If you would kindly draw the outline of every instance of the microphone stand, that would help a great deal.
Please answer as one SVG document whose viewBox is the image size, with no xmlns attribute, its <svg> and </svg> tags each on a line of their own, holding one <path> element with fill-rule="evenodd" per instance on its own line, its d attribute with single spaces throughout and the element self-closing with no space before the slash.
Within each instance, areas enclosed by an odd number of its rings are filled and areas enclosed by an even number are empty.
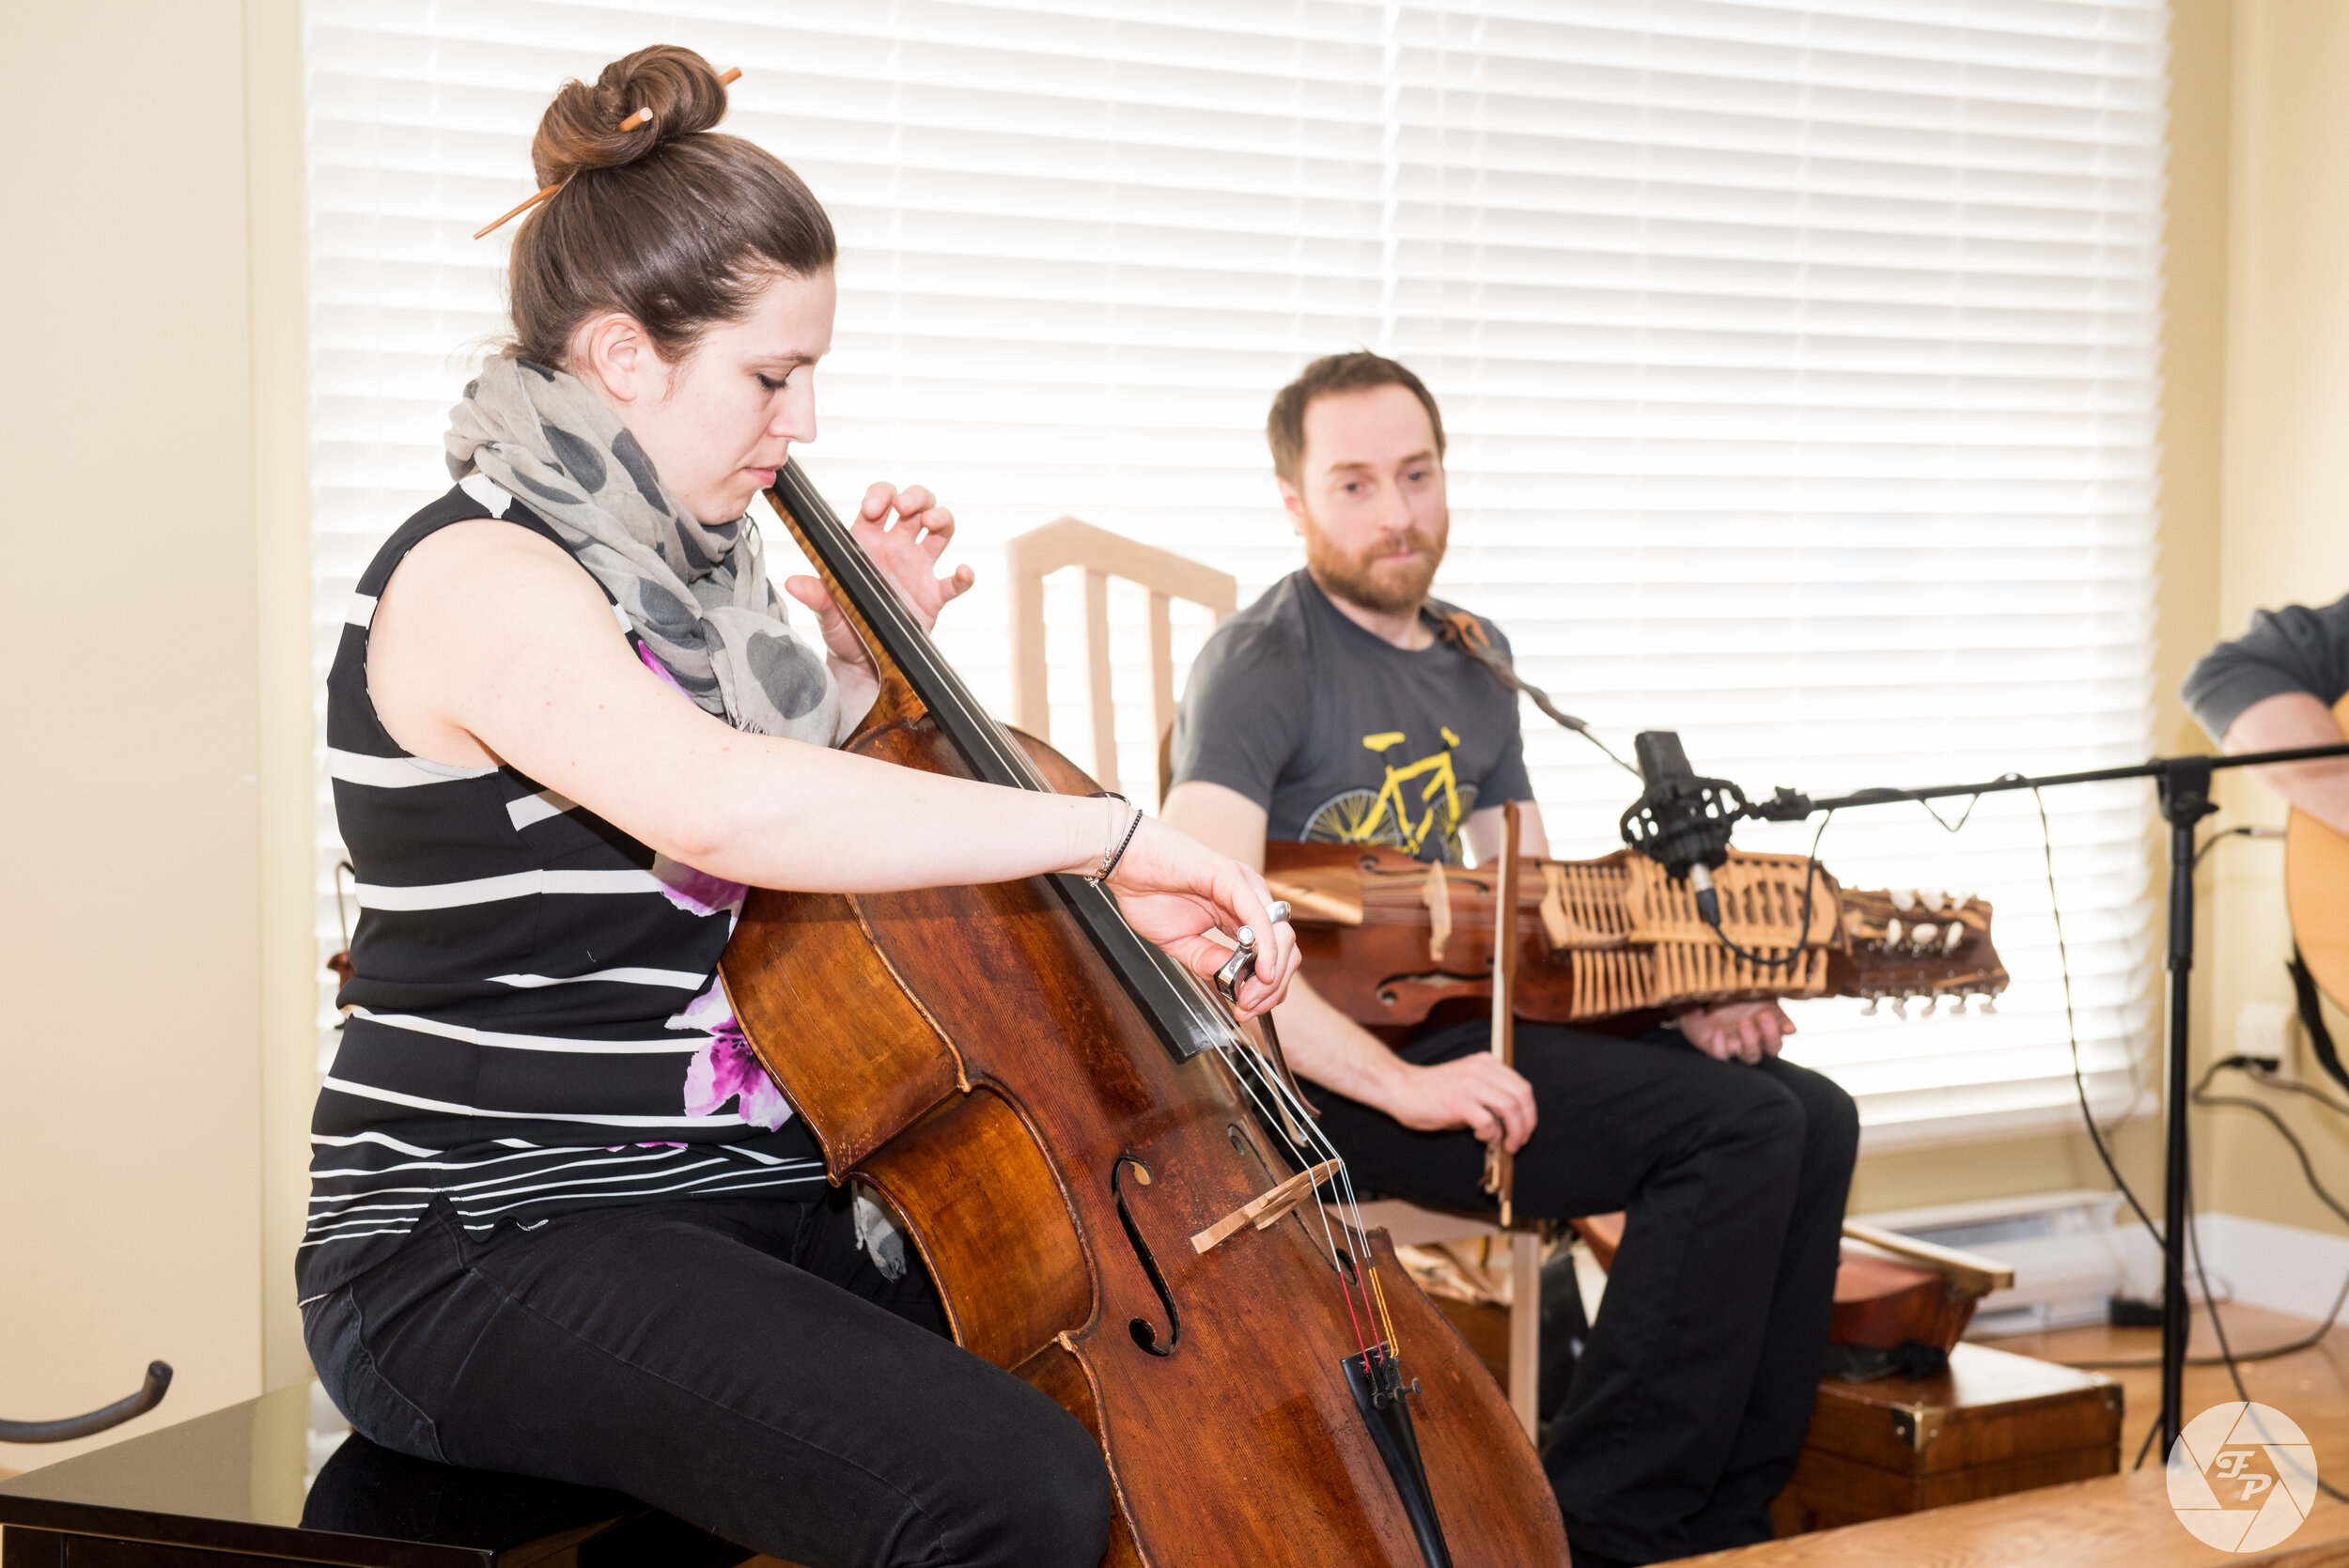
<svg viewBox="0 0 2349 1568">
<path fill-rule="evenodd" d="M 2228 756 L 2189 755 L 2152 760 L 2142 764 L 2035 777 L 2013 775 L 1983 783 L 1912 789 L 1875 788 L 1816 800 L 1781 787 L 1770 800 L 1747 806 L 1745 815 L 1766 820 L 1799 821 L 1819 811 L 2142 778 L 2155 780 L 2162 816 L 2169 824 L 2169 908 L 2167 967 L 2170 974 L 2163 1246 L 2163 1305 L 2160 1440 L 2165 1458 L 2182 1430 L 2182 1379 L 2191 1325 L 2185 1283 L 2187 1236 L 2179 1219 L 2188 1212 L 2188 1053 L 2190 979 L 2195 935 L 2194 824 L 2218 809 L 2210 800 L 2211 776 L 2221 769 L 2349 756 L 2349 742 Z"/>
</svg>

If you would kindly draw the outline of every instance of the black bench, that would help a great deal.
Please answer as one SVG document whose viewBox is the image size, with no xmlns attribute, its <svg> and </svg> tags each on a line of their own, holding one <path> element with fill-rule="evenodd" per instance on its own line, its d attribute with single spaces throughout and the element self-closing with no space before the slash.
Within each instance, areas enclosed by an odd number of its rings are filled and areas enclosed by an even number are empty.
<svg viewBox="0 0 2349 1568">
<path fill-rule="evenodd" d="M 362 1568 L 730 1568 L 754 1555 L 620 1494 L 430 1463 L 390 1452 L 355 1435 L 335 1436 L 336 1422 L 313 1423 L 311 1389 L 288 1389 L 0 1482 L 0 1568 L 285 1568 L 288 1563 Z"/>
</svg>

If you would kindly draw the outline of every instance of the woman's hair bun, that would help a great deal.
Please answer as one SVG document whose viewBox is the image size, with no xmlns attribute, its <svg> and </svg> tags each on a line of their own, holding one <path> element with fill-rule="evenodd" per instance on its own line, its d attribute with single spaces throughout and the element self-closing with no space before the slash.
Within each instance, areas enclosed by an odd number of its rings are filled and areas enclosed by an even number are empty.
<svg viewBox="0 0 2349 1568">
<path fill-rule="evenodd" d="M 576 80 L 566 82 L 542 117 L 532 147 L 533 166 L 541 186 L 557 184 L 581 172 L 627 165 L 677 138 L 714 128 L 725 114 L 728 97 L 716 70 L 696 52 L 678 46 L 655 44 L 607 65 L 592 85 Z M 619 126 L 640 111 L 649 111 L 649 118 L 624 132 Z"/>
</svg>

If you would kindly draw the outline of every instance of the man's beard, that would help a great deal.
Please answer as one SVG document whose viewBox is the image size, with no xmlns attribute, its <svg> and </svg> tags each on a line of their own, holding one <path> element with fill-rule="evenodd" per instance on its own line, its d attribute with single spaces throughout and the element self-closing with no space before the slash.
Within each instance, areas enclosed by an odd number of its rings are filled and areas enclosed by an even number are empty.
<svg viewBox="0 0 2349 1568">
<path fill-rule="evenodd" d="M 1444 553 L 1448 537 L 1448 514 L 1439 520 L 1433 533 L 1416 528 L 1401 537 L 1390 537 L 1361 551 L 1348 553 L 1333 545 L 1307 512 L 1303 518 L 1308 567 L 1318 585 L 1332 596 L 1380 614 L 1399 614 L 1413 611 L 1424 600 Z M 1418 552 L 1404 559 L 1387 559 L 1401 546 L 1408 546 Z"/>
</svg>

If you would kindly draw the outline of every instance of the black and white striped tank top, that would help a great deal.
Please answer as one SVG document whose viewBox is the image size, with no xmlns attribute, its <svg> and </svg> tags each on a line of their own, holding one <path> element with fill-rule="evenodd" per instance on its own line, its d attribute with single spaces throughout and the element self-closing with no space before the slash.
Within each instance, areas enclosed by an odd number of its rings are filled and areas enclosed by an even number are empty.
<svg viewBox="0 0 2349 1568">
<path fill-rule="evenodd" d="M 341 1005 L 351 1009 L 313 1116 L 312 1204 L 297 1267 L 303 1298 L 331 1290 L 391 1251 L 436 1196 L 445 1196 L 468 1230 L 484 1234 L 504 1219 L 530 1227 L 568 1209 L 708 1194 L 813 1195 L 824 1183 L 817 1148 L 742 1040 L 714 973 L 744 896 L 742 887 L 678 864 L 508 767 L 450 768 L 410 755 L 389 737 L 370 701 L 366 666 L 373 604 L 406 552 L 442 526 L 493 514 L 555 540 L 545 522 L 478 477 L 420 511 L 388 540 L 361 578 L 328 681 L 328 762 L 339 827 L 356 874 L 360 909 Z M 667 674 L 613 608 L 640 660 Z"/>
</svg>

